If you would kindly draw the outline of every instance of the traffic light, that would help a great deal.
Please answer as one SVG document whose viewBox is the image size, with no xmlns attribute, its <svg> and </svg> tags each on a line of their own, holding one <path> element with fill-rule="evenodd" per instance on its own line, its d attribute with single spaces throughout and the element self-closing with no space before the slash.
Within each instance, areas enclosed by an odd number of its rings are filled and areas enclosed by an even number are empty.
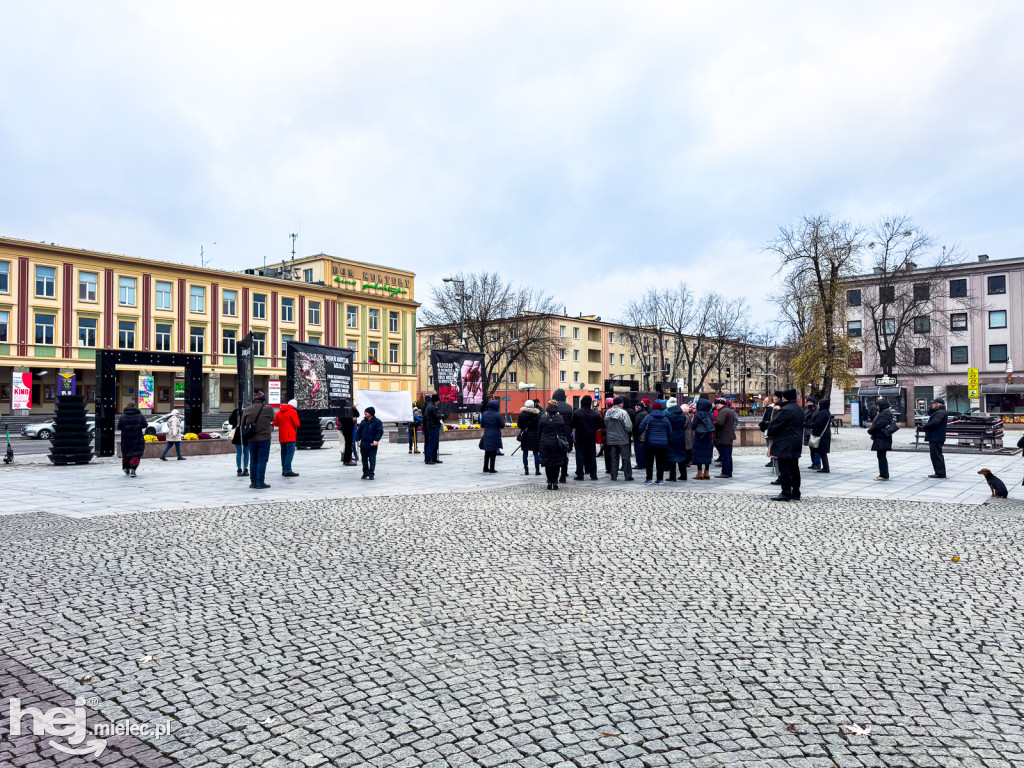
<svg viewBox="0 0 1024 768">
<path fill-rule="evenodd" d="M 745 372 L 746 377 L 750 378 L 752 375 L 751 369 L 748 365 Z"/>
<path fill-rule="evenodd" d="M 726 367 L 725 372 L 726 378 L 731 378 L 731 369 L 730 367 Z"/>
</svg>

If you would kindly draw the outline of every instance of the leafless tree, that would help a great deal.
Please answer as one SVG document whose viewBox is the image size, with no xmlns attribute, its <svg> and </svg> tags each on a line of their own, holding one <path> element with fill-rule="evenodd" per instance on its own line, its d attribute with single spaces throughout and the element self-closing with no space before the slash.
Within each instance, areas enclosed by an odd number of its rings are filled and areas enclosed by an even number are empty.
<svg viewBox="0 0 1024 768">
<path fill-rule="evenodd" d="M 430 326 L 435 348 L 460 348 L 461 326 L 465 322 L 466 350 L 484 354 L 485 399 L 490 399 L 507 376 L 510 369 L 517 365 L 547 369 L 553 356 L 566 340 L 559 337 L 550 317 L 559 309 L 552 297 L 531 287 L 513 285 L 494 272 L 458 274 L 452 281 L 430 286 L 431 306 L 421 310 L 425 328 Z M 424 354 L 429 354 L 429 349 L 424 348 Z"/>
<path fill-rule="evenodd" d="M 955 266 L 964 259 L 957 247 L 938 249 L 934 238 L 918 228 L 908 215 L 896 215 L 881 218 L 870 230 L 867 248 L 872 273 L 869 284 L 860 290 L 865 323 L 868 327 L 863 329 L 865 345 L 870 345 L 883 373 L 890 374 L 896 371 L 916 371 L 932 369 L 942 351 L 951 328 L 951 314 L 956 313 L 975 314 L 981 309 L 981 299 L 968 291 L 966 280 L 962 296 L 947 290 Z"/>
</svg>

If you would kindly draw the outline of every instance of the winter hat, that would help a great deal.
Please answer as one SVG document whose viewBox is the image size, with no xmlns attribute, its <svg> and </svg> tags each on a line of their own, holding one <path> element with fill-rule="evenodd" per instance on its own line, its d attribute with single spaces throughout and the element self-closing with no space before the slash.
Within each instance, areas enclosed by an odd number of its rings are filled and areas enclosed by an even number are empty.
<svg viewBox="0 0 1024 768">
<path fill-rule="evenodd" d="M 253 397 L 255 401 L 261 401 L 265 400 L 265 393 L 261 390 L 257 390 Z"/>
<path fill-rule="evenodd" d="M 614 403 L 613 398 L 609 398 L 611 397 L 605 399 L 605 407 L 607 408 L 613 406 Z"/>
<path fill-rule="evenodd" d="M 647 398 L 642 398 L 641 402 L 645 408 L 650 408 L 651 406 L 651 400 Z"/>
<path fill-rule="evenodd" d="M 439 395 L 437 393 L 433 393 L 430 398 L 430 402 L 436 403 L 440 401 Z"/>
<path fill-rule="evenodd" d="M 621 406 L 624 402 L 622 397 L 615 397 L 613 401 L 613 404 L 617 406 Z"/>
<path fill-rule="evenodd" d="M 363 410 L 365 414 L 369 414 L 370 416 L 374 416 L 375 414 L 375 409 L 372 405 Z"/>
<path fill-rule="evenodd" d="M 720 405 L 727 405 L 728 401 L 724 398 L 719 397 L 715 399 L 715 404 Z"/>
<path fill-rule="evenodd" d="M 660 411 L 664 410 L 664 403 L 660 400 L 658 400 L 653 403 L 652 408 L 653 411 Z"/>
<path fill-rule="evenodd" d="M 533 400 L 526 400 L 523 407 L 530 408 L 534 407 L 534 404 Z"/>
<path fill-rule="evenodd" d="M 793 389 L 788 389 L 782 392 L 782 398 L 790 402 L 795 402 L 798 396 L 797 391 L 794 387 Z"/>
<path fill-rule="evenodd" d="M 886 410 L 890 408 L 890 403 L 885 398 L 880 398 L 877 403 L 878 409 L 881 410 Z"/>
<path fill-rule="evenodd" d="M 581 399 L 581 408 L 591 408 L 593 401 L 592 397 L 589 395 L 584 395 Z"/>
<path fill-rule="evenodd" d="M 297 408 L 297 400 L 295 399 L 290 399 L 287 404 L 293 407 L 293 408 Z"/>
<path fill-rule="evenodd" d="M 673 407 L 677 405 L 677 399 L 674 397 L 670 397 L 667 401 L 667 405 L 669 408 Z"/>
<path fill-rule="evenodd" d="M 773 396 L 781 399 L 784 398 L 785 394 L 783 391 L 773 391 Z"/>
<path fill-rule="evenodd" d="M 934 398 L 932 402 L 941 405 L 943 408 L 946 405 L 944 399 L 940 398 L 936 397 L 938 398 Z"/>
</svg>

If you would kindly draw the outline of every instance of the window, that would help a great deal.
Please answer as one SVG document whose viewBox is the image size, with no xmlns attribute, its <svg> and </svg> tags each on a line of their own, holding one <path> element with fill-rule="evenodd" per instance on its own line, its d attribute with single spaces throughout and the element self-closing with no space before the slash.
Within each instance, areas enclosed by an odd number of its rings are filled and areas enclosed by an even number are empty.
<svg viewBox="0 0 1024 768">
<path fill-rule="evenodd" d="M 560 348 L 559 353 L 559 359 L 563 361 L 567 360 L 567 353 L 566 349 L 562 348 Z"/>
<path fill-rule="evenodd" d="M 35 317 L 35 345 L 54 345 L 55 335 L 55 316 L 51 315 L 36 314 Z"/>
<path fill-rule="evenodd" d="M 636 366 L 636 355 L 631 353 L 630 358 L 630 365 L 634 367 Z"/>
<path fill-rule="evenodd" d="M 266 306 L 267 298 L 266 294 L 261 294 L 253 293 L 253 304 L 252 313 L 254 319 L 266 319 Z"/>
<path fill-rule="evenodd" d="M 282 298 L 281 303 L 281 318 L 282 322 L 287 322 L 289 323 L 294 321 L 294 298 Z"/>
<path fill-rule="evenodd" d="M 222 354 L 231 356 L 236 355 L 237 347 L 237 331 L 233 329 L 225 329 L 222 333 Z"/>
<path fill-rule="evenodd" d="M 896 333 L 896 326 L 894 318 L 884 318 L 882 322 L 883 335 L 891 336 Z"/>
<path fill-rule="evenodd" d="M 190 311 L 196 313 L 201 313 L 205 312 L 205 287 L 201 286 L 190 286 Z"/>
<path fill-rule="evenodd" d="M 931 352 L 930 348 L 914 348 L 914 366 L 931 366 Z"/>
<path fill-rule="evenodd" d="M 10 293 L 10 262 L 0 262 L 0 293 Z"/>
<path fill-rule="evenodd" d="M 862 321 L 849 321 L 847 324 L 847 336 L 852 337 L 861 337 L 862 333 Z"/>
<path fill-rule="evenodd" d="M 881 286 L 879 289 L 879 301 L 883 304 L 893 303 L 895 300 L 895 286 Z"/>
<path fill-rule="evenodd" d="M 578 327 L 574 327 L 573 330 L 573 338 L 575 339 L 579 339 L 580 337 L 580 328 Z"/>
<path fill-rule="evenodd" d="M 358 340 L 354 339 L 349 339 L 346 344 L 347 348 L 351 349 L 356 353 L 355 356 L 358 360 Z"/>
<path fill-rule="evenodd" d="M 358 328 L 358 312 L 357 307 L 350 305 L 346 306 L 346 328 Z"/>
<path fill-rule="evenodd" d="M 625 365 L 625 355 L 623 354 L 619 354 L 619 364 L 621 365 Z"/>
<path fill-rule="evenodd" d="M 266 357 L 266 332 L 253 332 L 252 336 L 253 338 L 253 353 L 254 357 Z"/>
<path fill-rule="evenodd" d="M 931 330 L 930 325 L 930 318 L 927 316 L 918 316 L 913 319 L 913 332 L 916 334 L 929 334 Z"/>
<path fill-rule="evenodd" d="M 9 311 L 0 311 L 0 342 L 9 342 Z"/>
<path fill-rule="evenodd" d="M 849 353 L 848 364 L 849 368 L 859 368 L 863 367 L 863 354 L 859 351 Z"/>
<path fill-rule="evenodd" d="M 428 387 L 433 388 L 434 386 L 434 379 L 432 371 L 428 373 Z"/>
<path fill-rule="evenodd" d="M 136 325 L 134 321 L 125 321 L 123 320 L 118 322 L 118 347 L 121 349 L 135 349 L 135 343 Z"/>
<path fill-rule="evenodd" d="M 615 357 L 614 353 L 610 353 L 609 356 L 609 365 L 614 365 L 615 363 Z"/>
<path fill-rule="evenodd" d="M 294 335 L 290 334 L 282 334 L 281 341 L 281 355 L 285 357 L 287 356 L 287 350 L 288 344 L 294 340 Z"/>
<path fill-rule="evenodd" d="M 1007 312 L 1004 310 L 989 311 L 989 329 L 1007 328 Z"/>
<path fill-rule="evenodd" d="M 309 268 L 303 270 L 303 280 L 306 282 L 313 282 L 313 269 Z"/>
<path fill-rule="evenodd" d="M 579 383 L 580 379 L 580 375 L 578 371 L 574 371 L 573 374 L 573 382 L 575 383 Z"/>
<path fill-rule="evenodd" d="M 93 318 L 79 318 L 78 325 L 78 347 L 92 348 L 96 347 L 96 338 L 97 320 Z"/>
<path fill-rule="evenodd" d="M 192 326 L 190 329 L 190 352 L 196 354 L 203 354 L 205 350 L 205 328 L 200 326 Z"/>
<path fill-rule="evenodd" d="M 400 357 L 399 346 L 396 342 L 389 345 L 389 363 L 394 364 L 400 364 Z"/>
<path fill-rule="evenodd" d="M 1005 344 L 989 345 L 989 363 L 1003 363 L 1007 362 L 1007 345 Z"/>
<path fill-rule="evenodd" d="M 399 333 L 399 313 L 395 312 L 389 312 L 389 332 L 395 334 Z M 495 332 L 495 336 L 493 340 L 497 342 L 497 332 Z"/>
<path fill-rule="evenodd" d="M 172 310 L 172 284 L 169 282 L 156 281 L 155 286 L 155 303 L 156 309 L 168 310 Z"/>
<path fill-rule="evenodd" d="M 565 383 L 567 380 L 567 375 L 566 371 L 562 370 L 560 372 L 560 379 L 559 379 L 561 383 Z"/>
<path fill-rule="evenodd" d="M 79 300 L 93 302 L 97 300 L 97 294 L 98 274 L 91 272 L 79 272 Z"/>
<path fill-rule="evenodd" d="M 951 298 L 963 298 L 967 296 L 967 279 L 956 279 L 949 282 L 950 290 L 949 294 Z"/>
<path fill-rule="evenodd" d="M 171 351 L 171 346 L 172 324 L 156 324 L 156 334 L 155 339 L 157 351 L 163 351 L 167 352 Z"/>
<path fill-rule="evenodd" d="M 559 337 L 564 338 L 567 336 L 566 330 L 566 326 L 564 325 L 560 325 L 559 328 Z"/>
<path fill-rule="evenodd" d="M 861 290 L 857 289 L 858 290 L 847 290 L 847 300 L 849 306 L 861 306 Z"/>
<path fill-rule="evenodd" d="M 317 344 L 317 345 L 321 343 L 321 334 L 308 334 L 307 339 L 308 343 L 313 344 Z"/>
<path fill-rule="evenodd" d="M 578 350 L 573 350 L 573 361 L 578 362 L 580 359 L 580 351 Z"/>
<path fill-rule="evenodd" d="M 968 364 L 969 359 L 968 356 L 968 346 L 954 346 L 950 348 L 950 364 Z"/>
<path fill-rule="evenodd" d="M 56 269 L 52 267 L 37 266 L 35 270 L 36 280 L 36 286 L 35 290 L 36 296 L 51 298 L 55 297 L 55 289 Z"/>
<path fill-rule="evenodd" d="M 321 305 L 320 301 L 310 301 L 308 307 L 308 321 L 310 325 L 320 325 Z"/>
<path fill-rule="evenodd" d="M 379 330 L 379 325 L 380 311 L 377 309 L 370 309 L 368 315 L 369 321 L 368 326 L 370 331 L 375 331 Z"/>
<path fill-rule="evenodd" d="M 508 384 L 517 384 L 517 371 L 508 371 Z"/>
<path fill-rule="evenodd" d="M 126 306 L 136 306 L 136 279 L 129 277 L 119 277 L 119 286 L 118 295 L 119 305 Z"/>
<path fill-rule="evenodd" d="M 968 328 L 968 317 L 967 313 L 954 313 L 950 315 L 951 325 L 951 331 L 966 331 Z"/>
<path fill-rule="evenodd" d="M 993 295 L 1006 294 L 1006 275 L 1000 275 L 998 276 L 989 276 L 987 279 L 988 294 Z"/>
<path fill-rule="evenodd" d="M 368 361 L 375 361 L 379 363 L 379 342 L 375 341 L 368 342 Z"/>
<path fill-rule="evenodd" d="M 915 302 L 926 302 L 930 300 L 930 285 L 926 283 L 917 283 L 913 285 L 913 297 Z"/>
<path fill-rule="evenodd" d="M 615 333 L 609 330 L 608 334 L 609 340 L 609 344 L 613 344 L 615 341 Z"/>
<path fill-rule="evenodd" d="M 500 380 L 499 378 L 499 374 L 497 373 L 492 373 L 491 376 L 491 381 L 492 385 L 496 386 L 498 385 Z"/>
<path fill-rule="evenodd" d="M 222 296 L 222 315 L 235 316 L 237 313 L 237 291 L 233 290 L 224 290 Z"/>
</svg>

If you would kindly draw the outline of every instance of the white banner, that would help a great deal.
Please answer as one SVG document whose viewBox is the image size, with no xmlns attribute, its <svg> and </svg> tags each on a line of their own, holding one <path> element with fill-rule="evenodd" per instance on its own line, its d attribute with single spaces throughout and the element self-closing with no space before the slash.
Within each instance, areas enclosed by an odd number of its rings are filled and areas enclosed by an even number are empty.
<svg viewBox="0 0 1024 768">
<path fill-rule="evenodd" d="M 355 405 L 361 418 L 365 409 L 370 406 L 374 407 L 376 417 L 385 423 L 398 422 L 413 422 L 411 393 L 404 391 L 388 391 L 356 389 Z"/>
<path fill-rule="evenodd" d="M 281 381 L 278 379 L 271 379 L 268 383 L 268 393 L 267 403 L 270 405 L 281 405 Z"/>
</svg>

